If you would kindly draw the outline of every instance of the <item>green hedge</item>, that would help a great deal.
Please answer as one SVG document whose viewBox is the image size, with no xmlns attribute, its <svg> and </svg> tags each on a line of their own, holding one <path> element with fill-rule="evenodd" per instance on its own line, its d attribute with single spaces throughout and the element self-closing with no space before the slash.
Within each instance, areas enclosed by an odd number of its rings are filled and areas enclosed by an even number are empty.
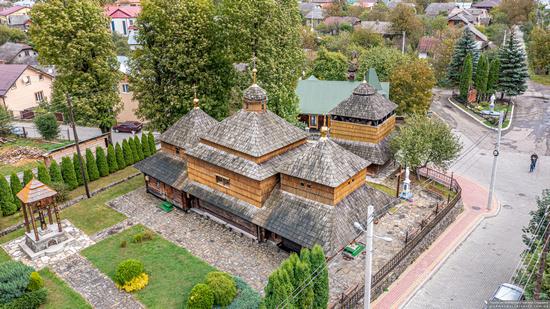
<svg viewBox="0 0 550 309">
<path fill-rule="evenodd" d="M 144 267 L 142 262 L 138 260 L 133 259 L 129 259 L 121 262 L 117 267 L 114 278 L 114 281 L 120 285 L 123 285 L 136 277 L 144 272 Z"/>
<path fill-rule="evenodd" d="M 214 298 L 214 304 L 225 307 L 231 303 L 237 294 L 237 288 L 235 282 L 231 276 L 226 273 L 220 272 L 211 272 L 207 274 L 205 282 L 210 288 L 212 290 Z"/>
<path fill-rule="evenodd" d="M 214 302 L 214 296 L 212 291 L 208 285 L 200 283 L 193 287 L 188 299 L 187 306 L 188 309 L 212 309 Z"/>
<path fill-rule="evenodd" d="M 8 261 L 0 264 L 0 304 L 4 304 L 22 296 L 25 292 L 29 283 L 30 274 L 35 270 L 33 268 L 16 261 Z"/>
<path fill-rule="evenodd" d="M 41 288 L 41 289 L 34 291 L 24 293 L 21 297 L 14 299 L 8 303 L 4 304 L 0 304 L 0 309 L 34 309 L 39 308 L 41 304 L 44 304 L 47 300 L 47 291 L 45 288 Z"/>
</svg>

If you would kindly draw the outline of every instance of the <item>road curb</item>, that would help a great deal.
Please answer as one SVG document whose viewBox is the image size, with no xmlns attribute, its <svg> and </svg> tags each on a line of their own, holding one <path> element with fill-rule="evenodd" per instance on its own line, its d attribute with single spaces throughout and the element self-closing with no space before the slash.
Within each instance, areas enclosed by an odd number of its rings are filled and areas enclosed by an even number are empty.
<svg viewBox="0 0 550 309">
<path fill-rule="evenodd" d="M 451 97 L 446 98 L 448 99 L 448 100 L 451 104 L 469 117 L 477 122 L 483 126 L 489 129 L 496 131 L 498 131 L 498 128 L 495 128 L 487 125 L 469 113 L 452 101 Z M 513 118 L 515 103 L 512 103 L 512 107 L 510 113 L 510 120 L 507 126 L 506 127 L 501 129 L 502 131 L 506 131 L 510 128 L 513 121 Z"/>
</svg>

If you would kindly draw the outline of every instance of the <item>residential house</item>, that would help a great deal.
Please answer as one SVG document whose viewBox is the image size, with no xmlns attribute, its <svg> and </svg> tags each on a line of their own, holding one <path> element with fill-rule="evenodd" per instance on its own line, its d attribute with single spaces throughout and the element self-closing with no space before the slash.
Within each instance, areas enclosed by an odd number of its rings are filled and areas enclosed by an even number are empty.
<svg viewBox="0 0 550 309">
<path fill-rule="evenodd" d="M 501 4 L 501 0 L 482 0 L 482 1 L 475 3 L 472 4 L 473 9 L 474 8 L 485 9 L 488 11 L 492 10 L 495 7 Z"/>
<path fill-rule="evenodd" d="M 122 104 L 122 109 L 116 117 L 118 122 L 131 121 L 140 121 L 135 112 L 138 107 L 138 101 L 133 98 L 133 94 L 130 88 L 128 76 L 129 74 L 128 61 L 128 57 L 124 56 L 116 56 L 119 63 L 119 70 L 122 74 L 122 78 L 118 85 L 118 90 L 119 94 Z"/>
<path fill-rule="evenodd" d="M 451 11 L 455 8 L 459 8 L 457 4 L 453 2 L 448 2 L 450 3 L 431 3 L 426 7 L 425 11 L 425 15 L 429 17 L 435 17 L 439 15 L 441 15 L 448 16 Z"/>
<path fill-rule="evenodd" d="M 316 7 L 319 7 L 319 5 L 313 3 L 307 2 L 300 2 L 299 5 L 299 10 L 302 16 L 304 17 Z"/>
<path fill-rule="evenodd" d="M 416 3 L 404 2 L 401 0 L 394 0 L 392 1 L 389 0 L 385 1 L 386 5 L 389 9 L 393 9 L 397 7 L 397 5 L 401 4 L 413 8 L 416 14 Z"/>
<path fill-rule="evenodd" d="M 329 16 L 323 20 L 322 24 L 326 25 L 328 30 L 329 29 L 333 32 L 338 32 L 338 31 L 340 27 L 341 26 L 345 24 L 349 25 L 353 27 L 360 24 L 361 22 L 360 18 L 349 16 Z"/>
<path fill-rule="evenodd" d="M 420 38 L 418 46 L 418 57 L 422 59 L 428 58 L 433 56 L 435 50 L 441 41 L 439 38 L 429 36 L 425 36 Z"/>
<path fill-rule="evenodd" d="M 113 3 L 120 6 L 140 6 L 140 0 L 118 0 Z"/>
<path fill-rule="evenodd" d="M 490 17 L 487 10 L 483 9 L 471 8 L 467 9 L 459 8 L 455 8 L 448 14 L 448 24 L 451 26 L 463 26 L 469 23 L 477 26 L 482 25 L 488 25 L 490 21 Z"/>
<path fill-rule="evenodd" d="M 28 16 L 30 11 L 30 7 L 19 6 L 15 6 L 9 7 L 4 9 L 0 11 L 0 24 L 10 25 L 13 22 L 19 22 L 21 18 L 16 16 L 22 16 L 20 15 L 27 16 Z"/>
<path fill-rule="evenodd" d="M 467 24 L 466 27 L 473 33 L 475 41 L 476 41 L 476 47 L 481 50 L 485 49 L 490 48 L 490 42 L 487 36 L 477 29 L 474 25 L 470 24 Z"/>
<path fill-rule="evenodd" d="M 7 42 L 0 46 L 0 64 L 19 64 L 38 65 L 37 56 L 38 58 L 38 53 L 30 46 L 26 44 L 20 43 Z"/>
<path fill-rule="evenodd" d="M 138 30 L 137 30 L 135 26 L 129 28 L 128 41 L 127 40 L 130 50 L 136 50 L 140 45 L 137 41 Z"/>
<path fill-rule="evenodd" d="M 7 25 L 11 28 L 21 29 L 19 30 L 27 31 L 30 25 L 30 16 L 28 15 L 15 15 L 10 17 Z"/>
<path fill-rule="evenodd" d="M 378 0 L 358 0 L 353 3 L 353 6 L 360 6 L 360 7 L 372 9 L 378 2 Z"/>
<path fill-rule="evenodd" d="M 51 99 L 53 76 L 32 66 L 24 64 L 0 64 L 0 103 L 5 108 L 10 111 L 15 118 L 19 118 L 22 111 L 36 107 L 42 102 L 47 101 L 50 97 Z"/>
<path fill-rule="evenodd" d="M 333 0 L 311 0 L 310 2 L 320 7 L 325 8 L 331 5 L 335 1 Z"/>
<path fill-rule="evenodd" d="M 319 6 L 315 6 L 310 12 L 305 15 L 305 17 L 306 25 L 312 28 L 316 28 L 325 18 L 325 10 Z"/>
<path fill-rule="evenodd" d="M 377 21 L 361 21 L 360 25 L 356 26 L 370 31 L 381 35 L 385 38 L 390 40 L 394 38 L 395 37 L 400 36 L 403 34 L 393 31 L 391 22 Z"/>
<path fill-rule="evenodd" d="M 125 6 L 112 5 L 105 6 L 105 15 L 110 19 L 110 28 L 113 33 L 117 33 L 124 36 L 128 36 L 130 27 L 132 27 L 136 22 L 137 17 L 141 11 L 141 7 L 139 6 L 123 5 Z"/>
<path fill-rule="evenodd" d="M 35 2 L 35 0 L 22 0 L 12 3 L 16 6 L 20 6 L 32 8 L 34 6 Z"/>
<path fill-rule="evenodd" d="M 198 99 L 194 99 L 194 108 L 160 136 L 161 152 L 134 164 L 144 174 L 147 192 L 168 201 L 181 210 L 196 212 L 260 242 L 269 241 L 287 250 L 295 251 L 318 244 L 322 246 L 328 256 L 333 256 L 356 238 L 360 232 L 354 228 L 354 220 L 364 225 L 367 220 L 365 213 L 367 205 L 373 205 L 383 216 L 385 205 L 393 205 L 397 200 L 367 185 L 365 180 L 369 167 L 369 162 L 346 150 L 326 135 L 327 129 L 322 130 L 320 141 L 308 142 L 306 133 L 273 113 L 267 108 L 268 100 L 267 93 L 255 83 L 243 92 L 243 109 L 218 123 L 200 109 Z"/>
</svg>

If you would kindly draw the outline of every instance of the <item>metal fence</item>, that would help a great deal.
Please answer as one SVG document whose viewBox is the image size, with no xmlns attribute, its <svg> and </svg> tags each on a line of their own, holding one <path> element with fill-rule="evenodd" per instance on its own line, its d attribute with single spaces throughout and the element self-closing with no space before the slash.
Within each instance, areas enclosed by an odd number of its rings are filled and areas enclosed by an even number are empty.
<svg viewBox="0 0 550 309">
<path fill-rule="evenodd" d="M 488 309 L 541 309 L 545 309 L 550 308 L 550 301 L 527 301 L 488 301 L 485 308 Z"/>
<path fill-rule="evenodd" d="M 12 129 L 12 133 L 24 138 L 42 138 L 42 136 L 36 127 L 32 126 L 13 126 Z M 60 128 L 60 131 L 58 135 L 58 139 L 61 140 L 72 140 L 71 135 L 72 137 L 72 133 L 71 133 L 69 128 Z"/>
<path fill-rule="evenodd" d="M 405 240 L 405 246 L 375 273 L 372 278 L 372 290 L 379 288 L 382 283 L 384 278 L 392 272 L 416 247 L 424 238 L 456 205 L 460 201 L 462 189 L 458 183 L 453 177 L 429 168 L 421 168 L 416 171 L 417 175 L 429 179 L 446 186 L 454 193 L 452 198 L 448 198 L 447 202 L 438 204 L 430 215 L 421 222 L 419 227 L 411 232 L 407 232 Z M 364 297 L 364 283 L 360 283 L 344 292 L 339 300 L 329 306 L 330 309 L 341 308 L 356 308 L 359 302 Z"/>
</svg>

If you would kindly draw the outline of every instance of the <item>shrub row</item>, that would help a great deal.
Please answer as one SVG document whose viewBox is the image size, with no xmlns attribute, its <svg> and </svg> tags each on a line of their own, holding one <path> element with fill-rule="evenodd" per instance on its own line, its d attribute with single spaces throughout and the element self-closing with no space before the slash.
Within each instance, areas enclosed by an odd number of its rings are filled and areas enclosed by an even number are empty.
<svg viewBox="0 0 550 309">
<path fill-rule="evenodd" d="M 237 295 L 237 286 L 235 281 L 229 274 L 215 271 L 207 274 L 204 283 L 197 284 L 192 290 L 187 301 L 187 307 L 190 309 L 210 309 L 214 305 L 225 307 L 231 304 Z"/>
<path fill-rule="evenodd" d="M 0 309 L 22 309 L 37 308 L 46 301 L 47 295 L 43 280 L 39 274 L 33 268 L 16 261 L 9 261 L 0 264 Z"/>
</svg>

